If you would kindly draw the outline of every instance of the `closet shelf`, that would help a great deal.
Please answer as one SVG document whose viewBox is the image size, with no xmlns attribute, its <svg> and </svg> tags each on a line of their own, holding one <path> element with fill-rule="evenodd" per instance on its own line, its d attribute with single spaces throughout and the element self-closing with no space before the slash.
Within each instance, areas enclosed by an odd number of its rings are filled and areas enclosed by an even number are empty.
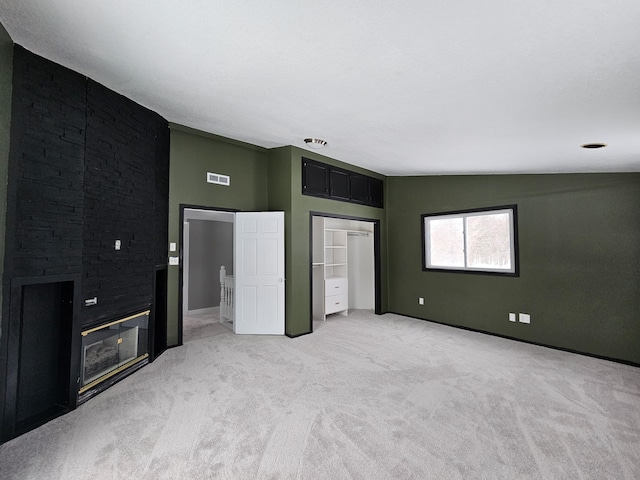
<svg viewBox="0 0 640 480">
<path fill-rule="evenodd" d="M 318 248 L 314 246 L 313 259 L 318 260 L 323 256 L 324 264 L 322 271 L 323 282 L 314 294 L 314 309 L 322 314 L 322 318 L 326 320 L 327 315 L 338 313 L 348 315 L 348 248 L 347 230 L 336 228 L 326 228 L 325 219 L 321 219 L 316 225 L 320 230 L 314 240 L 319 242 Z M 320 273 L 319 269 L 313 270 Z"/>
</svg>

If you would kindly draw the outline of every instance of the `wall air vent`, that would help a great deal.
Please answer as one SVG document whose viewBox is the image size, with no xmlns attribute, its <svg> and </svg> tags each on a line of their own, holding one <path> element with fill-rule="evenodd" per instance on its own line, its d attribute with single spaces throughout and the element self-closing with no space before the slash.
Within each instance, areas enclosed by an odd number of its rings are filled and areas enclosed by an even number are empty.
<svg viewBox="0 0 640 480">
<path fill-rule="evenodd" d="M 223 175 L 215 173 L 207 172 L 207 182 L 210 183 L 228 186 L 230 185 L 230 177 L 226 175 Z"/>
</svg>

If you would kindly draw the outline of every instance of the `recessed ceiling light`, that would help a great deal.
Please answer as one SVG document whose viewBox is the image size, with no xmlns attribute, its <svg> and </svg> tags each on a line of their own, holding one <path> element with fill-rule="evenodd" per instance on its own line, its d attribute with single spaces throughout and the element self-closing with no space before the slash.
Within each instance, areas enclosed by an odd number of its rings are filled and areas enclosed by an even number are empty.
<svg viewBox="0 0 640 480">
<path fill-rule="evenodd" d="M 602 143 L 589 143 L 581 145 L 582 148 L 589 149 L 595 149 L 602 148 L 606 146 L 606 144 Z"/>
<path fill-rule="evenodd" d="M 325 140 L 314 138 L 305 138 L 304 141 L 306 145 L 312 148 L 321 148 L 327 145 L 327 143 Z"/>
</svg>

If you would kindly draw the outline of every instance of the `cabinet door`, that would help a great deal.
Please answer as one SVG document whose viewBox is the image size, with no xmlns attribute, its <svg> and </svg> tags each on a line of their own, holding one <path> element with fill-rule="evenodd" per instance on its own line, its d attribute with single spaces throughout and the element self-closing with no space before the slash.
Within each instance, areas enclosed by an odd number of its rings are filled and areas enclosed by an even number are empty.
<svg viewBox="0 0 640 480">
<path fill-rule="evenodd" d="M 367 177 L 366 176 L 354 173 L 350 173 L 351 195 L 351 200 L 355 202 L 360 203 L 367 204 L 369 197 Z"/>
<path fill-rule="evenodd" d="M 329 196 L 329 167 L 330 166 L 304 158 L 303 163 L 302 181 L 303 183 L 302 188 L 303 194 L 326 197 Z"/>
<path fill-rule="evenodd" d="M 330 168 L 330 195 L 332 199 L 346 200 L 350 200 L 350 191 L 349 172 L 347 171 L 335 168 Z"/>
<path fill-rule="evenodd" d="M 381 208 L 384 206 L 383 199 L 383 181 L 375 178 L 370 177 L 368 178 L 369 188 L 369 199 L 368 204 L 372 206 Z"/>
</svg>

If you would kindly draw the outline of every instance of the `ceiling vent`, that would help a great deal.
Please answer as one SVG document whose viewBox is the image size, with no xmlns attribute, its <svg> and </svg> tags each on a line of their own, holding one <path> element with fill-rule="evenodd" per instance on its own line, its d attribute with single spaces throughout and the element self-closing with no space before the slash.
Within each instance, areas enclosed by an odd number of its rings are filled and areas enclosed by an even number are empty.
<svg viewBox="0 0 640 480">
<path fill-rule="evenodd" d="M 226 175 L 223 175 L 215 173 L 207 172 L 207 182 L 210 183 L 228 186 L 230 185 L 230 177 Z"/>
<path fill-rule="evenodd" d="M 306 145 L 312 148 L 318 149 L 324 147 L 328 144 L 325 140 L 316 138 L 305 138 L 304 141 Z"/>
</svg>

